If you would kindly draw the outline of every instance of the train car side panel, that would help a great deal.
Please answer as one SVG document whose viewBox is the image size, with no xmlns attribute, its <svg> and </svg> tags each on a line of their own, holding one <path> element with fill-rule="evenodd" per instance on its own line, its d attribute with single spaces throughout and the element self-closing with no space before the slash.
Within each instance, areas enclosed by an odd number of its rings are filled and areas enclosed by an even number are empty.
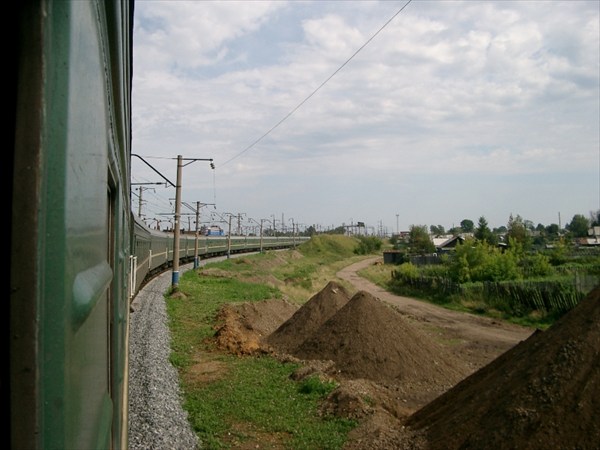
<svg viewBox="0 0 600 450">
<path fill-rule="evenodd" d="M 122 105 L 128 105 L 130 89 L 127 81 L 113 87 L 114 80 L 126 80 L 129 76 L 129 61 L 124 54 L 111 59 L 111 46 L 118 42 L 120 50 L 127 52 L 131 19 L 128 3 L 116 3 L 108 7 L 101 1 L 73 2 L 32 2 L 20 11 L 34 36 L 24 44 L 19 72 L 20 83 L 15 150 L 15 167 L 23 169 L 23 174 L 15 170 L 14 181 L 16 202 L 28 205 L 29 222 L 35 225 L 35 231 L 18 229 L 23 217 L 13 212 L 13 234 L 21 241 L 33 237 L 33 253 L 27 254 L 12 246 L 10 267 L 31 268 L 30 280 L 11 274 L 11 295 L 11 332 L 24 340 L 11 348 L 11 412 L 11 448 L 125 448 L 123 427 L 126 386 L 127 305 L 129 250 L 129 131 Z M 38 185 L 24 194 L 17 187 L 27 182 L 25 175 L 33 161 Z M 33 393 L 30 404 L 21 406 L 19 394 L 28 390 Z M 35 140 L 22 138 L 19 130 L 37 136 Z"/>
</svg>

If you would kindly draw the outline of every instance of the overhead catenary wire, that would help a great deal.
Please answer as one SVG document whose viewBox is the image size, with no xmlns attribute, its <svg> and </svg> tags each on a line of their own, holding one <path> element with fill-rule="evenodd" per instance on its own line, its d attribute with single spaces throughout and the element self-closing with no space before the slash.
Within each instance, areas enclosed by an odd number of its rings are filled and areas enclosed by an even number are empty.
<svg viewBox="0 0 600 450">
<path fill-rule="evenodd" d="M 412 2 L 412 0 L 408 0 L 393 16 L 384 23 L 381 27 L 338 68 L 315 89 L 295 107 L 279 121 L 266 132 L 240 152 L 224 162 L 219 166 L 223 166 L 238 158 L 247 152 L 260 142 L 290 117 L 323 87 L 338 73 L 360 52 L 385 28 Z"/>
</svg>

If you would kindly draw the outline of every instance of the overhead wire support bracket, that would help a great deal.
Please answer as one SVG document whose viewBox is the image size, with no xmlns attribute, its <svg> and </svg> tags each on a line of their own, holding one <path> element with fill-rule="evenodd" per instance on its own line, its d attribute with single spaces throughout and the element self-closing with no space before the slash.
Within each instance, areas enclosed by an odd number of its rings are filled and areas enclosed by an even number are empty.
<svg viewBox="0 0 600 450">
<path fill-rule="evenodd" d="M 176 185 L 172 182 L 169 180 L 163 175 L 155 168 L 138 154 L 131 154 L 131 156 L 135 156 L 139 158 L 141 160 L 153 170 L 167 182 L 173 187 L 176 187 Z"/>
</svg>

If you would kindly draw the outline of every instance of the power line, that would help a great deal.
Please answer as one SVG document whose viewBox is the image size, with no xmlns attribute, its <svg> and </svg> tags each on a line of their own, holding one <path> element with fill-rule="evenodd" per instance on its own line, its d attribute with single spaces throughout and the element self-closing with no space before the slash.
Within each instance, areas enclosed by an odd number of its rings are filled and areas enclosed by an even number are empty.
<svg viewBox="0 0 600 450">
<path fill-rule="evenodd" d="M 337 69 L 324 81 L 292 110 L 278 122 L 265 133 L 240 152 L 225 162 L 220 166 L 227 164 L 247 152 L 277 128 L 302 106 L 339 72 L 361 51 L 398 15 L 410 4 L 412 0 L 408 0 L 394 15 L 379 28 L 376 32 Z"/>
</svg>

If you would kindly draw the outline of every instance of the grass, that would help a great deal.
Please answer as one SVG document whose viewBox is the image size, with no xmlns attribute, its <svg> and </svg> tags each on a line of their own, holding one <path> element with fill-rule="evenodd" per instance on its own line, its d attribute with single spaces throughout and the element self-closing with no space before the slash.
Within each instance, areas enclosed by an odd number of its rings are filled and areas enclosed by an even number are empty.
<svg viewBox="0 0 600 450">
<path fill-rule="evenodd" d="M 196 390 L 188 395 L 186 405 L 194 428 L 202 440 L 203 448 L 214 449 L 226 448 L 235 442 L 240 443 L 257 435 L 269 435 L 268 440 L 275 440 L 281 447 L 293 449 L 337 449 L 342 447 L 347 433 L 353 426 L 352 422 L 335 418 L 320 417 L 318 413 L 319 401 L 336 386 L 318 382 L 321 387 L 309 390 L 303 389 L 303 385 L 290 380 L 290 375 L 297 367 L 293 364 L 283 364 L 269 357 L 257 357 L 235 358 L 227 358 L 230 369 L 224 378 Z"/>
<path fill-rule="evenodd" d="M 297 382 L 289 377 L 298 368 L 296 364 L 281 362 L 269 356 L 234 356 L 217 350 L 213 343 L 217 313 L 223 304 L 229 302 L 250 302 L 282 297 L 301 303 L 306 301 L 332 279 L 336 279 L 335 274 L 341 268 L 366 256 L 358 257 L 353 253 L 355 239 L 335 235 L 332 239 L 318 238 L 294 250 L 243 256 L 209 264 L 197 271 L 188 271 L 180 278 L 178 294 L 167 297 L 167 308 L 171 333 L 171 362 L 179 370 L 185 409 L 204 449 L 246 448 L 259 441 L 262 448 L 317 449 L 342 449 L 349 431 L 357 425 L 354 421 L 320 414 L 319 408 L 324 398 L 337 387 L 335 383 L 312 377 Z M 218 374 L 208 379 L 199 380 L 194 374 L 199 361 L 217 362 Z"/>
<path fill-rule="evenodd" d="M 547 329 L 556 321 L 557 317 L 547 314 L 542 316 L 539 312 L 534 311 L 525 316 L 519 317 L 508 314 L 480 299 L 455 295 L 443 297 L 425 293 L 419 289 L 407 287 L 403 287 L 402 292 L 398 292 L 390 288 L 391 272 L 397 266 L 381 264 L 383 265 L 372 265 L 358 272 L 358 274 L 376 284 L 382 288 L 400 295 L 422 300 L 450 310 L 469 313 L 483 316 L 504 321 L 531 328 Z"/>
</svg>

